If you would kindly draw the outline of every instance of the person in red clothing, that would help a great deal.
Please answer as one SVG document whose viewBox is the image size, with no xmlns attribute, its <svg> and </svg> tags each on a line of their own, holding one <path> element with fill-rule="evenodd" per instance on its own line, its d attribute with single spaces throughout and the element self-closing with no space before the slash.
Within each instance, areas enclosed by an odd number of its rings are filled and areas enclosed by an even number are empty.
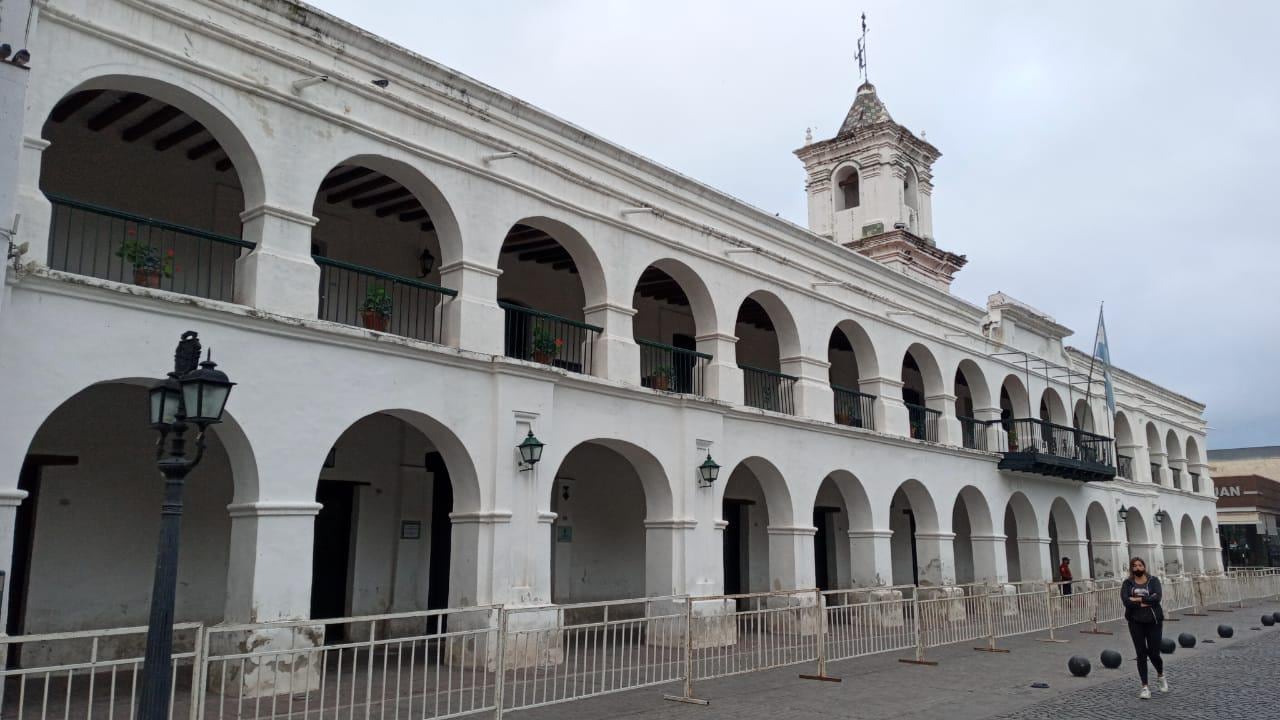
<svg viewBox="0 0 1280 720">
<path fill-rule="evenodd" d="M 1068 595 L 1072 594 L 1072 583 L 1073 577 L 1070 568 L 1070 558 L 1063 556 L 1059 568 L 1060 579 L 1063 582 L 1061 591 L 1063 595 Z"/>
</svg>

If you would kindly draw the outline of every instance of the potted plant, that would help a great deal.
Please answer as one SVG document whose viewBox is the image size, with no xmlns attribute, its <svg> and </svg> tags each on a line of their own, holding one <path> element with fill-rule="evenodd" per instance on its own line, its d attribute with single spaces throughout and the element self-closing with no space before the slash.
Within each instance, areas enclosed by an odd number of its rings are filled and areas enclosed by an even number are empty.
<svg viewBox="0 0 1280 720">
<path fill-rule="evenodd" d="M 125 240 L 114 255 L 131 264 L 133 271 L 133 281 L 135 285 L 159 289 L 162 278 L 172 277 L 174 269 L 174 249 L 169 249 L 163 253 L 156 247 L 132 237 Z M 130 229 L 129 235 L 135 235 L 134 231 Z"/>
<path fill-rule="evenodd" d="M 670 388 L 671 382 L 675 375 L 674 367 L 666 366 L 660 366 L 655 368 L 650 376 L 651 387 L 658 390 L 665 391 Z"/>
<path fill-rule="evenodd" d="M 848 426 L 853 424 L 851 414 L 845 409 L 835 411 L 835 422 L 838 424 Z"/>
<path fill-rule="evenodd" d="M 392 311 L 392 297 L 385 287 L 378 286 L 368 288 L 364 302 L 361 307 L 361 317 L 363 326 L 368 329 L 385 333 Z"/>
<path fill-rule="evenodd" d="M 534 361 L 550 365 L 565 342 L 560 338 L 555 336 L 549 327 L 541 322 L 533 327 L 532 348 Z"/>
</svg>

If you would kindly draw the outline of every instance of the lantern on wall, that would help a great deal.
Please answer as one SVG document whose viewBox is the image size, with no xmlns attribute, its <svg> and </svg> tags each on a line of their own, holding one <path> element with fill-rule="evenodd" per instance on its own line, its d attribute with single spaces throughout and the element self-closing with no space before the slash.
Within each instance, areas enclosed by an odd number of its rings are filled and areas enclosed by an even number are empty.
<svg viewBox="0 0 1280 720">
<path fill-rule="evenodd" d="M 522 466 L 522 471 L 526 471 L 530 470 L 540 461 L 545 444 L 540 441 L 536 438 L 531 430 L 529 430 L 526 437 L 517 447 L 520 455 L 520 461 Z"/>
<path fill-rule="evenodd" d="M 705 460 L 697 467 L 699 482 L 702 487 L 711 487 L 717 479 L 721 466 L 714 461 L 708 452 Z"/>
</svg>

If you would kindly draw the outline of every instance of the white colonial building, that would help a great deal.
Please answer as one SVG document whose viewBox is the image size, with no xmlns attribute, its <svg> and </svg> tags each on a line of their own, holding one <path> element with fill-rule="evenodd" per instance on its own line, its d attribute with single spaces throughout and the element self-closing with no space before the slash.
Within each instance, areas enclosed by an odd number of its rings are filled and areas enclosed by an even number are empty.
<svg viewBox="0 0 1280 720">
<path fill-rule="evenodd" d="M 796 151 L 806 170 L 810 228 L 798 227 L 634 154 L 508 95 L 292 0 L 45 0 L 2 4 L 0 41 L 29 51 L 29 60 L 0 64 L 0 228 L 17 228 L 0 298 L 0 544 L 11 634 L 121 626 L 145 623 L 162 485 L 155 468 L 144 390 L 169 369 L 179 334 L 192 329 L 238 386 L 186 491 L 177 616 L 210 623 L 323 617 L 492 603 L 525 606 L 663 595 L 705 596 L 790 588 L 993 583 L 1051 579 L 1059 556 L 1072 557 L 1076 579 L 1116 575 L 1128 554 L 1144 555 L 1163 573 L 1220 570 L 1213 487 L 1206 471 L 1204 405 L 1116 369 L 1117 413 L 1110 418 L 1088 356 L 1063 344 L 1070 331 L 1044 313 L 997 292 L 980 308 L 948 291 L 966 258 L 938 248 L 931 202 L 938 149 L 894 121 L 870 84 L 863 84 L 838 134 Z M 540 464 L 522 467 L 515 447 L 531 431 L 547 445 Z M 698 467 L 709 456 L 723 468 L 714 484 L 699 483 Z"/>
</svg>

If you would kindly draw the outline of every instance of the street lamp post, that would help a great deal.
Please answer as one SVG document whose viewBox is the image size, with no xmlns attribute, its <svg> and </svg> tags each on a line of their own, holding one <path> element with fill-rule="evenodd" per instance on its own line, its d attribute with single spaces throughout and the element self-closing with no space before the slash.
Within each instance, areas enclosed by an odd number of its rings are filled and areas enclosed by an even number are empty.
<svg viewBox="0 0 1280 720">
<path fill-rule="evenodd" d="M 182 335 L 175 352 L 174 370 L 149 391 L 150 424 L 159 434 L 156 446 L 156 465 L 166 481 L 161 509 L 161 522 L 143 670 L 143 680 L 138 712 L 140 720 L 165 720 L 168 716 L 172 688 L 171 661 L 178 555 L 185 478 L 201 461 L 205 448 L 205 432 L 208 426 L 220 422 L 227 397 L 233 385 L 210 359 L 200 363 L 201 346 L 196 331 L 187 331 Z M 188 458 L 185 435 L 193 424 L 197 429 L 194 457 Z"/>
</svg>

